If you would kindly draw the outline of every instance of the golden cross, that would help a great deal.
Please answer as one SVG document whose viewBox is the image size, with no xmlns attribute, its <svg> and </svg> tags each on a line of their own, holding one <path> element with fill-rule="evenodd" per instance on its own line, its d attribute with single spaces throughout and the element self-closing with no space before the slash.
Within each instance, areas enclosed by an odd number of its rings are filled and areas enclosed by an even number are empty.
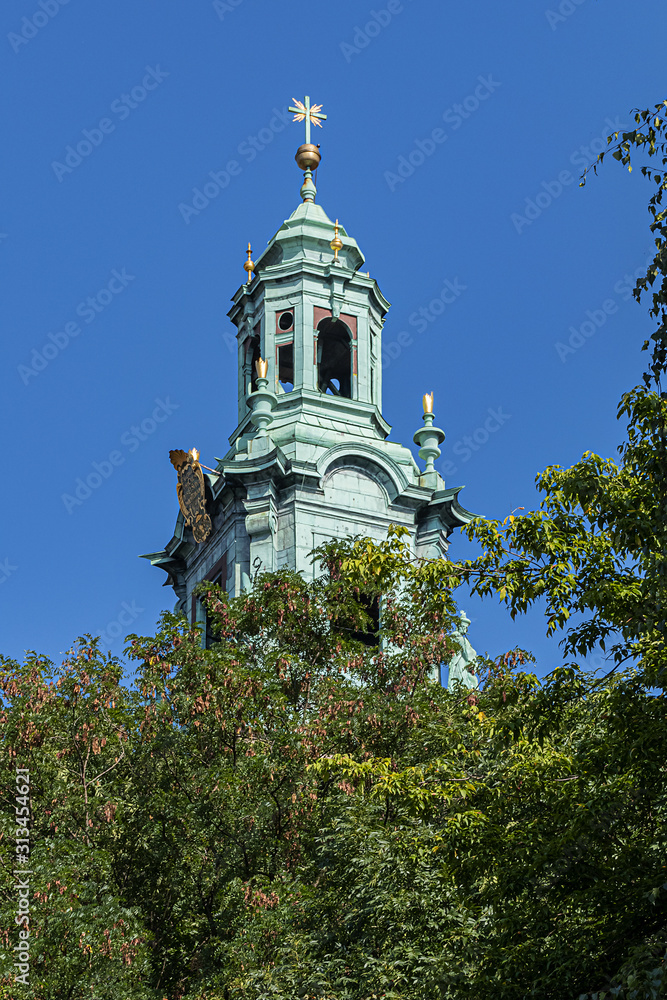
<svg viewBox="0 0 667 1000">
<path fill-rule="evenodd" d="M 314 125 L 322 127 L 322 120 L 326 120 L 327 115 L 321 113 L 322 105 L 311 105 L 309 96 L 306 96 L 303 102 L 293 98 L 294 106 L 290 106 L 288 110 L 294 113 L 293 121 L 305 121 L 305 143 L 310 145 L 311 139 L 310 131 L 311 121 Z"/>
</svg>

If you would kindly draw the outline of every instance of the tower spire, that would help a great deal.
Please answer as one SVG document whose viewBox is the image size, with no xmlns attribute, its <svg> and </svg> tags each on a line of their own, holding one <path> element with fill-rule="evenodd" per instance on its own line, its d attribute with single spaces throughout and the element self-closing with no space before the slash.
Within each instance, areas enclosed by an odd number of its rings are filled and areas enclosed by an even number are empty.
<svg viewBox="0 0 667 1000">
<path fill-rule="evenodd" d="M 446 553 L 450 534 L 473 517 L 458 504 L 459 487 L 448 488 L 435 467 L 445 433 L 434 425 L 432 393 L 423 398 L 423 426 L 414 434 L 424 466 L 416 462 L 410 449 L 388 439 L 391 429 L 382 415 L 382 327 L 390 305 L 369 273 L 361 270 L 365 259 L 355 239 L 316 203 L 312 173 L 321 160 L 319 147 L 311 142 L 312 133 L 326 118 L 308 96 L 290 106 L 296 120 L 305 124 L 305 141 L 296 152 L 296 161 L 305 174 L 301 192 L 304 199 L 276 231 L 255 263 L 250 245 L 242 265 L 246 278 L 234 294 L 229 315 L 236 331 L 238 424 L 229 438 L 230 448 L 206 476 L 194 455 L 178 452 L 188 468 L 179 473 L 187 503 L 165 548 L 146 557 L 166 571 L 179 599 L 178 607 L 205 631 L 205 610 L 198 598 L 198 584 L 208 579 L 236 597 L 251 587 L 258 571 L 274 572 L 289 567 L 311 580 L 316 572 L 309 552 L 322 538 L 368 535 L 382 540 L 392 524 L 408 528 L 412 553 L 419 559 L 439 559 Z M 202 510 L 206 513 L 205 532 L 200 532 Z"/>
<path fill-rule="evenodd" d="M 315 202 L 316 189 L 312 179 L 312 172 L 316 169 L 321 159 L 318 145 L 311 144 L 311 124 L 322 128 L 322 121 L 328 117 L 321 111 L 322 105 L 311 105 L 309 96 L 305 96 L 303 102 L 293 98 L 293 105 L 287 109 L 294 114 L 293 121 L 305 121 L 305 143 L 298 148 L 295 158 L 298 165 L 304 172 L 304 181 L 300 192 L 304 202 Z"/>
</svg>

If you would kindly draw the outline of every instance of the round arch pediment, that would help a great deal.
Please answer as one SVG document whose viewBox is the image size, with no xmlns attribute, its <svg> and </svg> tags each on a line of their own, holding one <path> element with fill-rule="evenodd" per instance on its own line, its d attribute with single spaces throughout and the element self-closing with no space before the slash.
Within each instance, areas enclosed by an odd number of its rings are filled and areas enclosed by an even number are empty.
<svg viewBox="0 0 667 1000">
<path fill-rule="evenodd" d="M 322 485 L 337 471 L 348 469 L 348 470 L 362 473 L 382 487 L 390 504 L 406 489 L 409 484 L 404 472 L 383 456 L 379 456 L 372 447 L 357 443 L 353 445 L 341 445 L 331 449 L 322 456 L 317 465 Z"/>
</svg>

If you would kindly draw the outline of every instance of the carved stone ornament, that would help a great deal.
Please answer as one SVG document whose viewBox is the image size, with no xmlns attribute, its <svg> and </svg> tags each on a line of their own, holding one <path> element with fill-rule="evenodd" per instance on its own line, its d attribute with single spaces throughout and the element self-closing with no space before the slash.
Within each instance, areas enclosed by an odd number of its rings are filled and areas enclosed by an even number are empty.
<svg viewBox="0 0 667 1000">
<path fill-rule="evenodd" d="M 194 538 L 197 543 L 202 543 L 208 538 L 212 530 L 212 522 L 205 508 L 205 488 L 204 477 L 198 460 L 199 452 L 194 448 L 190 453 L 179 449 L 170 451 L 169 457 L 178 474 L 177 494 L 180 508 L 183 513 L 187 525 L 192 528 Z"/>
</svg>

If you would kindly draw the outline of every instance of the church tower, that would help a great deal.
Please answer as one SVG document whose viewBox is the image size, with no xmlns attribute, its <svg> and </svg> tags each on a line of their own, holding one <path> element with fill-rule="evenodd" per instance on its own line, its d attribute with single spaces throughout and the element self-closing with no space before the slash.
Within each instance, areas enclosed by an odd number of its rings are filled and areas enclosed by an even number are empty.
<svg viewBox="0 0 667 1000">
<path fill-rule="evenodd" d="M 179 471 L 179 513 L 174 534 L 164 550 L 144 556 L 166 572 L 178 598 L 178 606 L 192 621 L 204 618 L 192 591 L 203 579 L 219 583 L 232 597 L 249 587 L 257 572 L 291 568 L 311 578 L 316 571 L 308 553 L 327 539 L 362 534 L 381 541 L 391 523 L 408 527 L 415 555 L 433 559 L 447 552 L 449 534 L 473 517 L 458 504 L 459 487 L 448 488 L 433 466 L 445 434 L 433 424 L 433 396 L 424 396 L 423 425 L 414 436 L 426 468 L 419 468 L 410 450 L 389 440 L 390 428 L 382 416 L 381 332 L 389 305 L 374 278 L 362 270 L 365 259 L 355 240 L 315 202 L 316 192 L 312 174 L 320 162 L 320 149 L 310 141 L 311 124 L 319 126 L 326 116 L 307 98 L 290 109 L 306 128 L 305 143 L 297 149 L 296 160 L 304 175 L 300 203 L 271 239 L 255 263 L 248 245 L 247 281 L 236 290 L 228 314 L 237 331 L 238 424 L 229 438 L 230 448 L 214 469 L 202 473 L 197 453 L 171 452 L 172 461 Z"/>
</svg>

